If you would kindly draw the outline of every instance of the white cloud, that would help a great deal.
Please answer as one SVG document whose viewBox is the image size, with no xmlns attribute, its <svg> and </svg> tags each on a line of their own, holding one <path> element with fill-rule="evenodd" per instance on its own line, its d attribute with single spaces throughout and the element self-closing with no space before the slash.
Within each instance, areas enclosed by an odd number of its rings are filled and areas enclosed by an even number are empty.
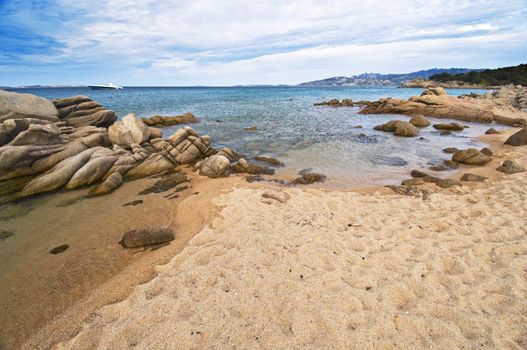
<svg viewBox="0 0 527 350">
<path fill-rule="evenodd" d="M 525 40 L 527 6 L 524 0 L 499 1 L 473 0 L 452 1 L 448 0 L 334 1 L 289 1 L 197 0 L 193 1 L 119 0 L 102 0 L 86 2 L 71 0 L 58 0 L 65 19 L 60 29 L 50 28 L 48 33 L 64 45 L 61 55 L 52 58 L 61 62 L 75 62 L 94 65 L 102 63 L 118 65 L 119 70 L 127 69 L 134 72 L 152 71 L 151 80 L 155 80 L 157 71 L 168 83 L 170 78 L 189 84 L 290 83 L 325 77 L 332 74 L 347 75 L 364 71 L 402 71 L 434 66 L 459 66 L 478 67 L 491 64 L 513 61 L 519 50 L 525 52 L 527 48 Z M 515 40 L 511 47 L 495 44 L 495 40 Z M 130 76 L 128 84 L 142 84 L 146 76 L 141 76 L 142 81 L 133 82 L 134 76 Z M 502 51 L 502 57 L 495 50 L 497 45 Z"/>
</svg>

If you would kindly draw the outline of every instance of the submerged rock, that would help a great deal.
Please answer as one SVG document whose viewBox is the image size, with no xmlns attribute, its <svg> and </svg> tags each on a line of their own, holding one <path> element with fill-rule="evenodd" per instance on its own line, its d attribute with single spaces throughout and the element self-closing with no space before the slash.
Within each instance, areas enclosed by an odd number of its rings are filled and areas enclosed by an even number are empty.
<svg viewBox="0 0 527 350">
<path fill-rule="evenodd" d="M 326 177 L 325 175 L 319 173 L 305 172 L 307 173 L 302 173 L 301 176 L 292 181 L 291 184 L 298 184 L 305 185 L 312 184 L 317 182 L 321 182 L 325 181 Z"/>
<path fill-rule="evenodd" d="M 490 156 L 486 155 L 479 151 L 473 148 L 470 148 L 466 150 L 461 150 L 455 153 L 454 154 L 452 160 L 458 163 L 469 165 L 484 165 L 488 163 L 492 160 Z"/>
<path fill-rule="evenodd" d="M 259 174 L 265 174 L 270 175 L 274 174 L 275 170 L 271 168 L 258 165 L 249 162 L 242 158 L 235 163 L 230 166 L 230 170 L 235 173 Z"/>
<path fill-rule="evenodd" d="M 409 137 L 415 137 L 418 133 L 418 129 L 410 123 L 402 121 L 397 120 L 393 120 L 381 125 L 375 126 L 374 129 L 375 130 L 387 132 L 394 132 L 394 135 L 398 136 Z"/>
<path fill-rule="evenodd" d="M 149 126 L 159 126 L 163 127 L 175 125 L 180 124 L 198 123 L 199 121 L 190 111 L 181 115 L 173 116 L 165 116 L 157 115 L 147 118 L 142 119 L 145 124 Z"/>
<path fill-rule="evenodd" d="M 152 229 L 138 229 L 127 231 L 123 236 L 119 243 L 125 248 L 136 248 L 148 246 L 157 245 L 169 242 L 175 239 L 175 236 L 173 232 L 170 228 L 156 228 Z"/>
<path fill-rule="evenodd" d="M 501 166 L 496 169 L 496 170 L 504 173 L 509 174 L 521 173 L 526 171 L 526 168 L 522 166 L 516 162 L 511 160 L 505 160 Z"/>
<path fill-rule="evenodd" d="M 527 145 L 527 128 L 523 128 L 514 134 L 509 137 L 506 141 L 505 144 L 514 146 L 518 146 Z"/>
<path fill-rule="evenodd" d="M 464 126 L 457 123 L 450 123 L 448 124 L 442 123 L 438 124 L 434 124 L 433 127 L 438 130 L 458 131 L 462 131 L 464 130 Z"/>
<path fill-rule="evenodd" d="M 459 151 L 460 150 L 454 147 L 449 147 L 444 149 L 443 148 L 443 152 L 450 154 L 451 154 L 455 153 Z"/>
<path fill-rule="evenodd" d="M 255 160 L 262 162 L 268 163 L 274 166 L 283 166 L 283 163 L 281 162 L 277 159 L 269 157 L 261 156 L 257 156 L 256 155 Z"/>
<path fill-rule="evenodd" d="M 416 127 L 418 127 L 422 128 L 431 125 L 430 121 L 425 117 L 421 115 L 420 115 L 412 117 L 408 122 Z"/>
</svg>

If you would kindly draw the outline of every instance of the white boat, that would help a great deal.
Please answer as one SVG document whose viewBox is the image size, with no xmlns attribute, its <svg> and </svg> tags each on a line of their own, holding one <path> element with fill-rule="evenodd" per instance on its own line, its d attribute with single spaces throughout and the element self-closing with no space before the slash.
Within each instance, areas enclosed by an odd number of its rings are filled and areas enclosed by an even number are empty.
<svg viewBox="0 0 527 350">
<path fill-rule="evenodd" d="M 111 83 L 109 83 L 105 85 L 91 85 L 87 86 L 91 89 L 96 90 L 109 90 L 107 89 L 118 90 L 123 89 L 123 87 L 117 86 Z"/>
</svg>

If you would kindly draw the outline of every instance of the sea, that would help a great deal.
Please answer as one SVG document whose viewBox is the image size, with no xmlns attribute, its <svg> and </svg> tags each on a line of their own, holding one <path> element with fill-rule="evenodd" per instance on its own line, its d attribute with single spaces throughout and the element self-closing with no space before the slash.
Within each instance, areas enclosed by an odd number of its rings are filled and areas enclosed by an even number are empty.
<svg viewBox="0 0 527 350">
<path fill-rule="evenodd" d="M 33 94 L 52 99 L 85 94 L 115 112 L 121 118 L 130 112 L 141 118 L 159 114 L 168 116 L 191 112 L 199 118 L 201 122 L 190 125 L 201 135 L 210 135 L 215 148 L 229 147 L 249 157 L 260 155 L 277 158 L 286 165 L 277 171 L 277 175 L 292 176 L 305 168 L 325 174 L 328 178 L 327 184 L 333 187 L 350 188 L 374 185 L 398 184 L 413 169 L 425 169 L 452 157 L 441 150 L 448 147 L 466 148 L 470 147 L 481 148 L 486 145 L 477 139 L 490 126 L 463 122 L 468 128 L 445 137 L 432 127 L 422 129 L 418 137 L 412 138 L 396 137 L 392 134 L 373 130 L 374 126 L 394 119 L 405 120 L 410 118 L 400 115 L 360 115 L 358 107 L 340 107 L 314 106 L 315 103 L 331 99 L 375 100 L 388 97 L 405 99 L 420 94 L 423 90 L 392 87 L 320 87 L 275 86 L 271 87 L 126 87 L 121 90 L 91 90 L 87 87 L 63 88 L 26 88 L 13 91 Z M 456 96 L 473 92 L 484 94 L 484 90 L 449 89 L 446 93 Z M 169 136 L 182 125 L 164 128 L 164 135 Z M 434 175 L 447 176 L 452 171 L 443 171 Z M 433 123 L 446 122 L 432 119 Z"/>
</svg>

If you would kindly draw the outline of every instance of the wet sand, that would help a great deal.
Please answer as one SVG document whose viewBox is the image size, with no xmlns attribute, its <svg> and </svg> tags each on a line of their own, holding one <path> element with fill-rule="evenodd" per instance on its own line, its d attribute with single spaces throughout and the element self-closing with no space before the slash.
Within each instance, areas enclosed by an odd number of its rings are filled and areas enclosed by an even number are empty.
<svg viewBox="0 0 527 350">
<path fill-rule="evenodd" d="M 146 179 L 128 182 L 111 195 L 83 200 L 71 205 L 63 206 L 68 201 L 84 195 L 86 190 L 63 192 L 27 200 L 1 211 L 0 215 L 17 212 L 24 215 L 0 222 L 1 227 L 16 233 L 0 242 L 0 309 L 2 313 L 0 320 L 0 349 L 15 349 L 32 337 L 26 348 L 48 348 L 51 344 L 75 335 L 83 321 L 98 307 L 124 299 L 134 287 L 155 277 L 155 266 L 167 262 L 187 244 L 188 240 L 216 215 L 216 209 L 210 200 L 242 180 L 235 177 L 216 181 L 192 175 L 192 182 L 178 186 L 189 185 L 190 189 L 180 192 L 180 198 L 168 200 L 162 197 L 171 191 L 157 194 L 137 195 L 157 179 Z M 175 232 L 176 238 L 171 244 L 152 251 L 124 250 L 118 243 L 125 231 L 136 228 L 151 228 L 168 225 Z M 63 244 L 68 244 L 69 248 L 61 254 L 53 255 L 49 253 L 50 249 Z M 123 204 L 142 198 L 143 203 L 135 206 L 123 206 Z"/>
<path fill-rule="evenodd" d="M 243 185 L 239 182 L 230 192 L 217 196 L 212 203 L 223 208 L 168 264 L 156 268 L 158 275 L 150 281 L 136 287 L 130 295 L 120 302 L 100 308 L 84 323 L 81 333 L 55 346 L 60 349 L 183 348 L 311 348 L 365 349 L 369 348 L 525 348 L 527 344 L 527 200 L 527 179 L 525 173 L 504 175 L 493 170 L 505 159 L 513 159 L 527 166 L 527 148 L 501 146 L 507 134 L 482 137 L 493 146 L 494 160 L 485 167 L 461 167 L 455 178 L 467 171 L 490 176 L 485 183 L 465 183 L 462 188 L 442 189 L 430 184 L 423 186 L 433 192 L 428 200 L 398 195 L 385 188 L 356 191 L 339 191 L 291 188 L 273 188 L 287 193 L 291 198 L 285 203 L 262 201 L 262 193 L 270 188 L 261 184 Z"/>
</svg>

